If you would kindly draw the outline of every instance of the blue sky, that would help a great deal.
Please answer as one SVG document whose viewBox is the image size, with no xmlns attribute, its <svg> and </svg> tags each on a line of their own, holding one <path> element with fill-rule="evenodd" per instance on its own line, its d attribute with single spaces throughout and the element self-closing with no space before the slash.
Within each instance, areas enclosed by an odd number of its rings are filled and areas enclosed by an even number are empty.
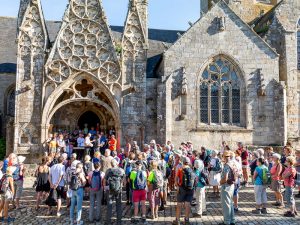
<svg viewBox="0 0 300 225">
<path fill-rule="evenodd" d="M 188 28 L 188 21 L 195 22 L 199 18 L 200 12 L 200 0 L 149 0 L 149 27 L 154 28 L 180 30 L 184 30 Z M 123 25 L 126 16 L 128 4 L 129 0 L 103 0 L 103 6 L 109 21 L 110 25 Z M 62 16 L 67 4 L 68 0 L 41 0 L 46 20 L 61 20 Z M 17 14 L 20 0 L 1 0 L 0 16 L 16 16 Z"/>
</svg>

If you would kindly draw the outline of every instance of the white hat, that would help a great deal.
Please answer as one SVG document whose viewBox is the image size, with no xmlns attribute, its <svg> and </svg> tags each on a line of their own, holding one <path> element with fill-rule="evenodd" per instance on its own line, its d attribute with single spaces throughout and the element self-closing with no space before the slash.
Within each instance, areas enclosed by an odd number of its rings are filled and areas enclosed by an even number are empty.
<svg viewBox="0 0 300 225">
<path fill-rule="evenodd" d="M 271 155 L 273 156 L 271 157 L 277 158 L 279 161 L 281 158 L 280 154 L 276 153 L 275 153 Z"/>
<path fill-rule="evenodd" d="M 23 163 L 25 161 L 26 157 L 22 156 L 18 156 L 17 159 L 18 159 L 18 163 Z"/>
<path fill-rule="evenodd" d="M 181 158 L 182 154 L 182 151 L 180 150 L 174 150 L 174 154 L 177 155 L 179 155 Z"/>
</svg>

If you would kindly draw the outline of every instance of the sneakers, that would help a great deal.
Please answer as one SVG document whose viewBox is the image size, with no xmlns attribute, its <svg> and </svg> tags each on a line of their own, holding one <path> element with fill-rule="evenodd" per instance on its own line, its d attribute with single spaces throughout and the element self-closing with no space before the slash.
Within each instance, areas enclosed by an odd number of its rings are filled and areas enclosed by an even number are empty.
<svg viewBox="0 0 300 225">
<path fill-rule="evenodd" d="M 253 212 L 251 213 L 256 214 L 261 214 L 261 209 L 256 209 L 251 211 Z"/>
<path fill-rule="evenodd" d="M 57 217 L 60 217 L 62 214 L 59 212 L 57 212 Z"/>
<path fill-rule="evenodd" d="M 234 208 L 234 212 L 238 212 L 240 210 L 238 208 Z"/>
<path fill-rule="evenodd" d="M 263 214 L 267 214 L 267 209 L 266 208 L 262 208 L 261 213 Z"/>
<path fill-rule="evenodd" d="M 295 217 L 296 215 L 290 211 L 289 211 L 285 213 L 284 216 L 285 217 Z"/>
</svg>

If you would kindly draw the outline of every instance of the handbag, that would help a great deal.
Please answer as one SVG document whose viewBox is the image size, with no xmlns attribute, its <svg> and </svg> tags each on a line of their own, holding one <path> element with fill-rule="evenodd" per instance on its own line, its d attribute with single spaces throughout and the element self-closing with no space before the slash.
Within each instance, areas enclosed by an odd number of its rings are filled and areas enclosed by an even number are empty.
<svg viewBox="0 0 300 225">
<path fill-rule="evenodd" d="M 45 204 L 51 207 L 52 206 L 56 206 L 57 204 L 57 194 L 55 190 L 53 189 L 51 189 L 48 197 L 45 202 Z"/>
</svg>

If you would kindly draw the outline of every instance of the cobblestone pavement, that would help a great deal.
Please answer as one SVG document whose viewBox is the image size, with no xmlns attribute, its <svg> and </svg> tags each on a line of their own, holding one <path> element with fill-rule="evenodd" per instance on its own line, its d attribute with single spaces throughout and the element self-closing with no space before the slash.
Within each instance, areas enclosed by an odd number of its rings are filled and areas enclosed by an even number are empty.
<svg viewBox="0 0 300 225">
<path fill-rule="evenodd" d="M 278 209 L 271 206 L 274 201 L 274 197 L 272 193 L 268 192 L 269 205 L 268 214 L 266 215 L 254 215 L 250 212 L 254 209 L 255 204 L 254 199 L 253 186 L 241 189 L 240 194 L 240 201 L 239 205 L 240 209 L 236 216 L 237 221 L 236 225 L 300 225 L 300 217 L 292 218 L 285 218 L 282 216 L 286 209 Z M 69 212 L 64 205 L 62 212 L 64 214 L 59 218 L 52 216 L 46 216 L 46 207 L 43 205 L 39 211 L 34 209 L 35 199 L 35 191 L 31 188 L 33 179 L 27 179 L 21 203 L 25 208 L 16 211 L 16 210 L 11 213 L 16 219 L 13 224 L 36 225 L 40 224 L 43 225 L 49 224 L 54 225 L 65 225 L 69 224 Z M 210 190 L 207 190 L 207 215 L 200 218 L 191 218 L 190 222 L 194 225 L 214 225 L 222 222 L 222 212 L 220 203 L 220 199 L 212 198 L 210 194 Z M 155 220 L 147 220 L 146 224 L 151 224 L 160 225 L 171 224 L 175 215 L 175 207 L 176 203 L 173 201 L 169 202 L 165 212 L 159 212 L 159 219 Z M 131 214 L 131 208 L 124 203 L 123 210 L 123 216 L 122 223 L 123 225 L 130 224 Z M 89 224 L 87 220 L 88 214 L 88 202 L 84 201 L 83 218 L 84 224 Z M 300 199 L 297 199 L 297 207 L 300 212 Z M 100 225 L 103 223 L 93 223 L 93 225 Z M 172 193 L 170 198 L 174 200 Z M 103 207 L 103 213 L 105 213 L 105 207 Z"/>
</svg>

